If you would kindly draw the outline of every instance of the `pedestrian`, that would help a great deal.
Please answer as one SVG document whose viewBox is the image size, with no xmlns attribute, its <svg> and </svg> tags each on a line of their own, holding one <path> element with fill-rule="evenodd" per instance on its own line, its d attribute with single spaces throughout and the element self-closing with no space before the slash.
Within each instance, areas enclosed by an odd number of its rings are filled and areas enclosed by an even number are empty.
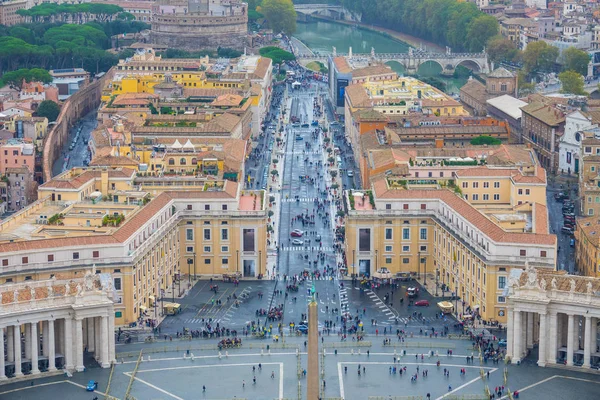
<svg viewBox="0 0 600 400">
<path fill-rule="evenodd" d="M 448 386 L 448 391 L 450 392 L 452 389 L 451 385 Z"/>
<path fill-rule="evenodd" d="M 256 376 L 254 376 L 253 379 L 253 383 L 255 386 L 256 382 Z"/>
<path fill-rule="evenodd" d="M 245 380 L 243 380 L 242 383 L 243 388 L 245 388 Z"/>
<path fill-rule="evenodd" d="M 207 386 L 203 385 L 203 392 L 206 392 L 206 387 Z"/>
<path fill-rule="evenodd" d="M 272 380 L 273 379 L 275 378 L 275 374 L 274 371 L 272 371 L 271 376 Z"/>
</svg>

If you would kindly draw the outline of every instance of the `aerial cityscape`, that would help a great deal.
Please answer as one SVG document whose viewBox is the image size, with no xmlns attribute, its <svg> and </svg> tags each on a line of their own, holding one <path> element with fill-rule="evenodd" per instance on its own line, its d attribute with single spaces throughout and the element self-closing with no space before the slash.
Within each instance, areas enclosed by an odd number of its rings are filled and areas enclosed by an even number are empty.
<svg viewBox="0 0 600 400">
<path fill-rule="evenodd" d="M 0 0 L 0 400 L 57 399 L 208 399 L 387 400 L 598 399 L 600 389 L 600 5 L 596 1 L 558 0 Z"/>
</svg>

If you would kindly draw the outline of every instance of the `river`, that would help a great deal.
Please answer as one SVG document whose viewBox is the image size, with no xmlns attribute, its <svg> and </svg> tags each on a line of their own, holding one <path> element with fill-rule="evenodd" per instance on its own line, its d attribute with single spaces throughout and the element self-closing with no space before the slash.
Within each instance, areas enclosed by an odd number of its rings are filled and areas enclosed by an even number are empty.
<svg viewBox="0 0 600 400">
<path fill-rule="evenodd" d="M 358 27 L 322 20 L 315 20 L 308 22 L 297 22 L 297 30 L 294 36 L 300 40 L 313 51 L 317 53 L 332 53 L 334 47 L 340 53 L 348 53 L 351 46 L 353 53 L 370 53 L 373 47 L 376 53 L 399 53 L 408 52 L 409 47 L 407 43 L 397 40 L 386 34 Z M 459 88 L 466 83 L 466 78 L 460 79 L 444 77 L 440 75 L 442 68 L 436 63 L 430 62 L 422 65 L 418 71 L 419 76 L 435 77 L 446 83 L 446 92 L 451 93 L 458 93 Z M 396 62 L 389 62 L 390 67 L 399 74 L 404 74 L 404 68 Z"/>
</svg>

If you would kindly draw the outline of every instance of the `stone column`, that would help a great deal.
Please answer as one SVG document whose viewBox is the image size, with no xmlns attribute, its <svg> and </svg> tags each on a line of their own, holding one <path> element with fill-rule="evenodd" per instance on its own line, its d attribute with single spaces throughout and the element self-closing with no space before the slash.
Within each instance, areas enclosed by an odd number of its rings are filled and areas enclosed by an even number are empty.
<svg viewBox="0 0 600 400">
<path fill-rule="evenodd" d="M 14 332 L 11 325 L 6 327 L 7 345 L 7 361 L 10 362 L 14 362 Z"/>
<path fill-rule="evenodd" d="M 5 373 L 5 362 L 4 341 L 4 328 L 0 327 L 0 380 L 4 380 L 7 379 Z M 10 342 L 8 342 L 8 347 L 10 347 Z"/>
<path fill-rule="evenodd" d="M 553 311 L 550 315 L 550 326 L 548 334 L 550 335 L 549 345 L 548 350 L 548 360 L 552 363 L 556 363 L 557 357 L 557 313 Z"/>
<path fill-rule="evenodd" d="M 508 307 L 507 316 L 507 321 L 506 326 L 510 328 L 507 329 L 507 349 L 506 347 L 507 352 L 506 356 L 510 358 L 514 357 L 513 356 L 514 336 L 513 328 L 514 326 L 514 314 L 512 309 Z"/>
<path fill-rule="evenodd" d="M 101 322 L 98 317 L 92 319 L 94 319 L 94 345 L 96 350 L 95 353 L 95 358 L 96 360 L 100 360 L 102 349 L 102 331 Z"/>
<path fill-rule="evenodd" d="M 75 353 L 76 357 L 75 362 L 75 368 L 77 372 L 81 372 L 84 370 L 83 357 L 83 333 L 82 318 L 78 316 L 75 320 L 75 333 L 76 337 L 75 344 Z"/>
<path fill-rule="evenodd" d="M 527 349 L 531 349 L 533 348 L 533 344 L 534 322 L 534 314 L 528 311 L 527 316 L 527 324 L 526 339 Z"/>
<path fill-rule="evenodd" d="M 96 333 L 97 331 L 95 325 L 95 318 L 86 318 L 86 324 L 84 324 L 87 328 L 86 327 L 87 335 L 86 341 L 87 347 L 87 351 L 90 352 L 95 352 L 96 338 Z M 97 359 L 97 355 L 96 353 L 96 357 Z"/>
<path fill-rule="evenodd" d="M 65 365 L 65 369 L 72 371 L 74 367 L 74 360 L 73 353 L 74 349 L 73 340 L 73 327 L 72 320 L 70 316 L 69 316 L 64 319 L 64 349 Z"/>
<path fill-rule="evenodd" d="M 56 335 L 58 339 L 57 347 L 56 351 L 60 354 L 65 355 L 65 323 L 63 319 L 62 321 L 58 322 L 55 324 L 55 328 L 57 333 Z"/>
<path fill-rule="evenodd" d="M 101 352 L 100 350 L 101 358 L 101 365 L 104 369 L 110 367 L 109 356 L 109 346 L 108 317 L 102 315 L 101 320 Z"/>
<path fill-rule="evenodd" d="M 539 328 L 539 353 L 538 366 L 543 367 L 546 365 L 547 357 L 546 355 L 547 351 L 547 334 L 548 336 L 546 325 L 546 313 L 539 313 L 539 319 L 540 323 Z"/>
<path fill-rule="evenodd" d="M 573 366 L 574 342 L 574 314 L 568 314 L 568 318 L 567 339 L 567 353 L 566 366 Z"/>
<path fill-rule="evenodd" d="M 590 368 L 591 366 L 590 362 L 591 358 L 591 330 L 592 319 L 589 315 L 585 317 L 584 340 L 584 351 L 583 368 Z"/>
<path fill-rule="evenodd" d="M 21 346 L 21 338 L 20 325 L 13 325 L 14 347 L 14 357 L 15 373 L 15 377 L 23 376 L 21 363 L 22 359 Z"/>
<path fill-rule="evenodd" d="M 564 315 L 562 314 L 557 314 L 557 325 L 556 329 L 557 333 L 557 338 L 558 342 L 557 343 L 557 347 L 559 348 L 563 347 L 564 339 Z"/>
<path fill-rule="evenodd" d="M 25 350 L 24 348 L 25 359 L 31 359 L 31 323 L 27 323 L 23 325 L 24 329 L 24 339 Z"/>
<path fill-rule="evenodd" d="M 522 332 L 522 320 L 521 316 L 522 316 L 521 312 L 514 310 L 514 325 L 512 329 L 514 330 L 514 336 L 513 359 L 514 362 L 518 362 L 521 360 L 522 352 L 521 348 Z"/>
<path fill-rule="evenodd" d="M 36 322 L 30 324 L 31 350 L 30 348 L 31 358 L 31 374 L 35 375 L 40 373 L 38 363 L 39 359 L 38 357 L 39 343 L 38 326 Z"/>
<path fill-rule="evenodd" d="M 54 320 L 48 320 L 44 326 L 46 327 L 48 332 L 48 336 L 44 338 L 45 350 L 48 357 L 48 371 L 52 371 L 56 370 L 55 361 L 55 333 Z"/>
<path fill-rule="evenodd" d="M 111 363 L 115 362 L 115 339 L 114 316 L 114 310 L 110 309 L 109 313 L 108 322 L 108 330 L 109 358 L 109 362 Z"/>
<path fill-rule="evenodd" d="M 42 347 L 41 345 L 42 350 L 40 354 L 47 357 L 48 355 L 48 340 L 49 334 L 48 321 L 42 321 L 42 328 L 41 333 L 42 339 L 41 344 L 42 342 Z"/>
<path fill-rule="evenodd" d="M 590 340 L 591 346 L 591 352 L 595 354 L 597 347 L 597 327 L 598 319 L 593 317 L 591 319 L 591 342 Z"/>
</svg>

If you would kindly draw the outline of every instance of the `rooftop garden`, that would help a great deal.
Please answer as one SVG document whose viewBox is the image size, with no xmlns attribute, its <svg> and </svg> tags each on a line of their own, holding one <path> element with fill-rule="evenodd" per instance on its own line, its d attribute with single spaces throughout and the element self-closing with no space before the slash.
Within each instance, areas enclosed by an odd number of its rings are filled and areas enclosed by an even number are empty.
<svg viewBox="0 0 600 400">
<path fill-rule="evenodd" d="M 118 226 L 125 220 L 125 216 L 123 214 L 120 214 L 116 215 L 105 215 L 102 220 L 102 226 L 114 226 L 114 227 Z"/>
</svg>

